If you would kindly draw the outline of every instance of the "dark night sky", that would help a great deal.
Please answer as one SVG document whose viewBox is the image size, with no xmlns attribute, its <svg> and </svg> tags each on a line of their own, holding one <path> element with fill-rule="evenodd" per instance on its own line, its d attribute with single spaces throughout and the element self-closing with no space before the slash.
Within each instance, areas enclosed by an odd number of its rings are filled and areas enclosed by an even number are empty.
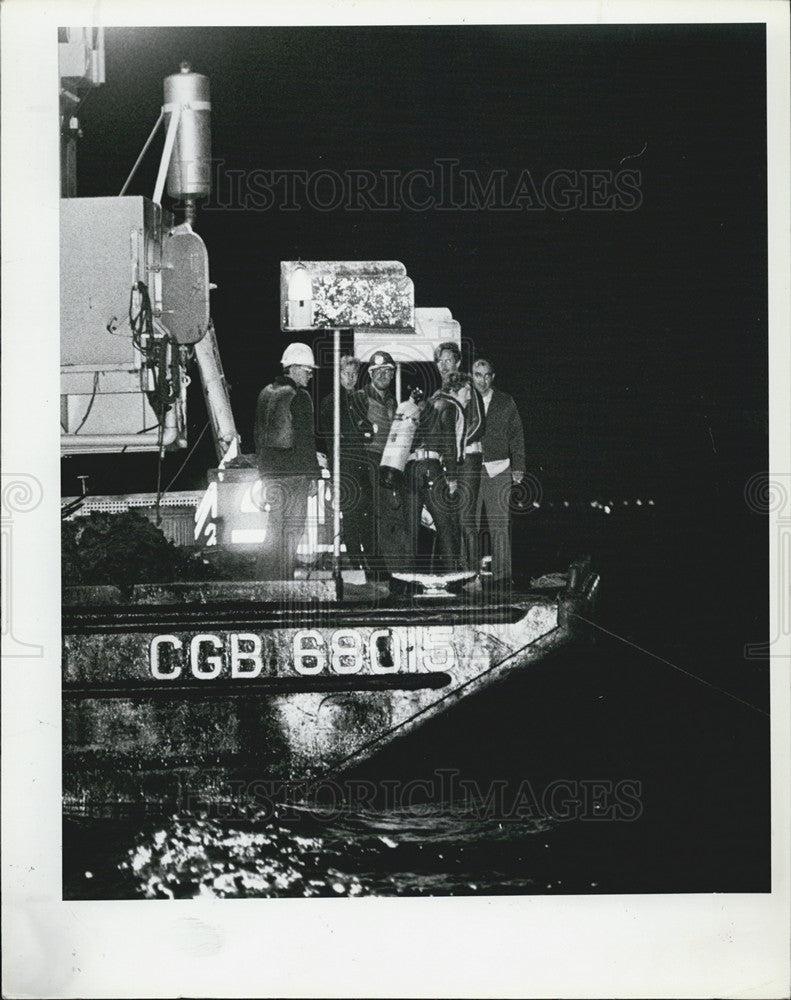
<svg viewBox="0 0 791 1000">
<path fill-rule="evenodd" d="M 211 80 L 213 155 L 228 170 L 394 170 L 431 169 L 437 158 L 453 158 L 485 180 L 491 170 L 507 170 L 506 189 L 527 169 L 538 186 L 553 171 L 640 169 L 641 204 L 633 211 L 364 210 L 296 211 L 208 208 L 199 213 L 197 227 L 209 249 L 215 324 L 244 450 L 252 450 L 251 425 L 257 391 L 273 376 L 286 338 L 278 329 L 280 259 L 397 259 L 414 280 L 416 305 L 449 306 L 476 353 L 492 356 L 499 385 L 514 395 L 526 424 L 528 449 L 548 491 L 577 498 L 711 490 L 715 481 L 737 481 L 766 468 L 766 439 L 754 414 L 767 406 L 765 41 L 763 25 L 556 26 L 551 27 L 107 29 L 106 85 L 90 94 L 82 112 L 78 194 L 117 195 L 160 110 L 163 78 L 185 60 Z M 117 463 L 78 459 L 96 492 L 156 489 L 156 456 L 134 456 L 121 474 Z M 207 434 L 176 487 L 200 488 L 215 455 Z M 129 193 L 152 195 L 162 138 L 150 152 Z M 206 421 L 198 392 L 189 417 L 193 438 Z M 166 458 L 165 483 L 184 458 L 177 454 Z M 64 464 L 67 493 L 78 460 Z"/>
</svg>

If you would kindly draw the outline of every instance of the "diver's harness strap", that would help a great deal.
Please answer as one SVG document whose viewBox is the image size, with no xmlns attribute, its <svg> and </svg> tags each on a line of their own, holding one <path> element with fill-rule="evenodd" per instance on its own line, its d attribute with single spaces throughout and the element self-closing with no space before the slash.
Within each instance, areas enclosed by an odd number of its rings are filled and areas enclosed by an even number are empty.
<svg viewBox="0 0 791 1000">
<path fill-rule="evenodd" d="M 407 461 L 435 460 L 441 461 L 441 455 L 436 451 L 425 449 L 417 449 L 409 455 Z"/>
</svg>

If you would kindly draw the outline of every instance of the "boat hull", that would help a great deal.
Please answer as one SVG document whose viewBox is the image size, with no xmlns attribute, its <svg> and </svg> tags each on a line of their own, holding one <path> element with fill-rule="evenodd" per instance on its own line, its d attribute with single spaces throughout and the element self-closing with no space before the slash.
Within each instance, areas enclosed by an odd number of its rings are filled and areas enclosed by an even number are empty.
<svg viewBox="0 0 791 1000">
<path fill-rule="evenodd" d="M 107 587 L 70 595 L 83 601 L 63 608 L 63 790 L 65 812 L 85 813 L 119 808 L 186 809 L 227 796 L 230 780 L 243 773 L 246 781 L 304 781 L 337 777 L 464 699 L 535 663 L 572 639 L 592 600 L 595 583 L 590 579 L 577 582 L 576 590 L 518 595 L 507 601 L 455 600 L 442 602 L 400 601 L 372 604 L 315 600 L 271 601 L 225 584 L 225 601 L 217 589 L 208 594 L 197 585 L 172 588 L 138 588 L 134 605 L 110 603 Z"/>
</svg>

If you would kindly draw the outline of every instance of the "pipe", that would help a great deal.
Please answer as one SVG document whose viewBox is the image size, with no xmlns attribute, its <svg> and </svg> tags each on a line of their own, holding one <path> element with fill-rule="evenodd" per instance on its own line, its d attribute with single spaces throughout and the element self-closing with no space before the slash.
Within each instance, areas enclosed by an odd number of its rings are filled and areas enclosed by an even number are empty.
<svg viewBox="0 0 791 1000">
<path fill-rule="evenodd" d="M 164 118 L 164 111 L 160 111 L 160 114 L 148 138 L 135 163 L 120 192 L 119 197 L 124 196 L 141 162 L 152 142 Z"/>
<path fill-rule="evenodd" d="M 194 196 L 186 196 L 184 199 L 184 222 L 192 227 L 194 227 L 197 211 L 196 200 Z"/>
<path fill-rule="evenodd" d="M 334 329 L 333 334 L 334 339 L 333 346 L 333 577 L 335 581 L 337 599 L 342 599 L 342 577 L 340 567 L 340 499 L 341 480 L 340 467 L 340 329 Z"/>
<path fill-rule="evenodd" d="M 202 384 L 207 409 L 210 419 L 218 461 L 222 461 L 234 441 L 239 442 L 240 436 L 236 428 L 227 385 L 222 366 L 213 323 L 210 322 L 206 333 L 202 339 L 194 344 L 194 350 Z"/>
<path fill-rule="evenodd" d="M 181 115 L 181 107 L 176 107 L 173 111 L 170 118 L 158 174 L 152 199 L 156 204 L 161 204 L 167 174 L 169 167 Z"/>
</svg>

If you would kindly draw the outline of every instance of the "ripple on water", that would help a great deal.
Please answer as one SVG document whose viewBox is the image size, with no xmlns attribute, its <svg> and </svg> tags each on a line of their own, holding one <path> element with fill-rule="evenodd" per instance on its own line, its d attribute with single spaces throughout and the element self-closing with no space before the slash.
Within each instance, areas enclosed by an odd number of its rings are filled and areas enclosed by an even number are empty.
<svg viewBox="0 0 791 1000">
<path fill-rule="evenodd" d="M 529 891 L 536 885 L 534 856 L 543 844 L 540 834 L 547 831 L 547 822 L 503 823 L 486 820 L 450 807 L 437 807 L 432 815 L 356 812 L 323 820 L 314 809 L 309 815 L 289 809 L 285 817 L 237 820 L 173 817 L 156 829 L 139 835 L 118 866 L 139 896 L 150 898 L 406 895 L 435 895 Z M 492 869 L 492 860 L 499 857 L 501 868 Z"/>
</svg>

